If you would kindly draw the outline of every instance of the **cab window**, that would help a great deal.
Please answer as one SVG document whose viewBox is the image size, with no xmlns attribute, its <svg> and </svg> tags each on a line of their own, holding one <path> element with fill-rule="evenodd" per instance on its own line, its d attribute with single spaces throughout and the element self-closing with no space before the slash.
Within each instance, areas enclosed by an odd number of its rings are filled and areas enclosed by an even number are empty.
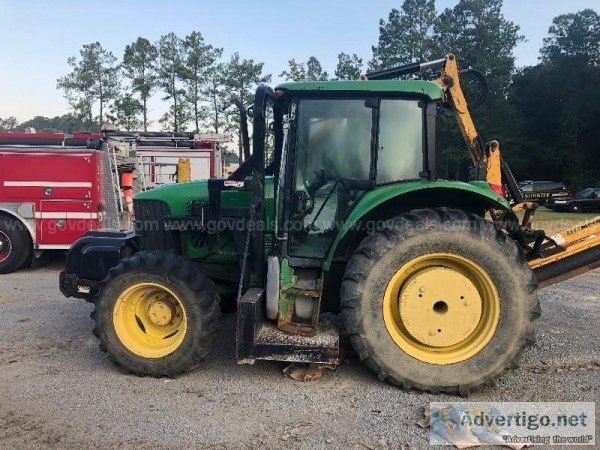
<svg viewBox="0 0 600 450">
<path fill-rule="evenodd" d="M 380 107 L 379 136 L 377 154 L 377 183 L 386 183 L 398 180 L 419 179 L 419 174 L 423 169 L 423 113 L 417 100 L 387 99 L 382 99 Z"/>
</svg>

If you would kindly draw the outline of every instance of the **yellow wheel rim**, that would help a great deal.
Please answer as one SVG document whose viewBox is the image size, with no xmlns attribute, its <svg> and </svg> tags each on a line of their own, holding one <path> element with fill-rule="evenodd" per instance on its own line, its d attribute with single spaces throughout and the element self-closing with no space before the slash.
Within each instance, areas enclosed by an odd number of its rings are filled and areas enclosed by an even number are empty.
<svg viewBox="0 0 600 450">
<path fill-rule="evenodd" d="M 416 258 L 401 267 L 390 280 L 385 291 L 383 305 L 383 314 L 386 327 L 393 340 L 404 352 L 421 361 L 433 364 L 451 364 L 469 359 L 482 350 L 492 338 L 496 330 L 500 317 L 500 298 L 492 279 L 482 267 L 470 259 L 452 253 L 431 253 Z"/>
<path fill-rule="evenodd" d="M 168 355 L 175 351 L 181 344 L 185 336 L 187 328 L 187 318 L 182 304 L 178 297 L 170 290 L 159 284 L 147 282 L 135 284 L 123 291 L 117 300 L 113 312 L 113 322 L 117 336 L 126 348 L 134 354 L 147 358 L 160 358 Z"/>
</svg>

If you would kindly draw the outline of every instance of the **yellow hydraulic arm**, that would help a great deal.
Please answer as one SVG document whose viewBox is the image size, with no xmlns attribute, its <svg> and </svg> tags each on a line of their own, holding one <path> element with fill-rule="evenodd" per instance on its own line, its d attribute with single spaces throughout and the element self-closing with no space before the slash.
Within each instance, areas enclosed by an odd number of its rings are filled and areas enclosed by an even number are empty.
<svg viewBox="0 0 600 450">
<path fill-rule="evenodd" d="M 502 159 L 498 141 L 492 141 L 484 146 L 473 122 L 460 82 L 460 71 L 455 56 L 450 54 L 444 58 L 424 63 L 414 63 L 361 76 L 363 80 L 389 79 L 421 71 L 438 66 L 442 67 L 441 76 L 435 80 L 444 89 L 446 103 L 449 104 L 454 113 L 474 166 L 476 179 L 485 179 L 496 191 L 503 192 L 507 188 L 514 202 L 510 218 L 514 224 L 519 222 L 514 213 L 524 210 L 525 214 L 522 221 L 515 230 L 506 230 L 522 247 L 541 287 L 556 283 L 596 268 L 600 267 L 600 216 L 576 225 L 551 236 L 547 236 L 543 230 L 531 230 L 531 220 L 536 208 L 535 204 L 525 202 L 516 182 L 508 166 Z M 506 217 L 491 209 L 492 218 L 500 223 Z"/>
<path fill-rule="evenodd" d="M 475 166 L 482 166 L 485 171 L 486 181 L 491 184 L 497 186 L 502 186 L 502 175 L 500 151 L 500 147 L 498 141 L 491 141 L 486 149 L 476 129 L 473 121 L 462 89 L 460 84 L 459 69 L 454 55 L 450 54 L 445 58 L 441 76 L 434 81 L 441 85 L 445 92 L 447 101 L 451 105 L 463 137 L 471 156 L 472 161 Z"/>
<path fill-rule="evenodd" d="M 431 68 L 442 66 L 441 76 L 434 81 L 440 85 L 445 93 L 445 101 L 452 109 L 468 149 L 474 166 L 474 178 L 485 180 L 497 191 L 502 192 L 505 185 L 517 205 L 523 203 L 523 197 L 513 176 L 508 167 L 501 158 L 500 147 L 498 141 L 492 141 L 485 146 L 477 131 L 471 116 L 460 82 L 459 69 L 456 59 L 452 53 L 444 58 L 424 63 L 414 63 L 361 76 L 363 80 L 374 80 L 396 78 L 400 76 L 422 71 Z M 472 69 L 466 70 L 480 74 Z M 481 86 L 484 91 L 487 86 Z M 484 80 L 483 74 L 480 78 Z"/>
</svg>

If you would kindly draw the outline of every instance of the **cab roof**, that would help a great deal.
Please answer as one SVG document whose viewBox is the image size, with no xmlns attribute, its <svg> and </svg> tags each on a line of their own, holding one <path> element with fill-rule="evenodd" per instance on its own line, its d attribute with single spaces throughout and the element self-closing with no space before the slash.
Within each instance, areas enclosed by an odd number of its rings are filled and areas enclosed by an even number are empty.
<svg viewBox="0 0 600 450">
<path fill-rule="evenodd" d="M 440 85 L 434 82 L 418 80 L 374 80 L 372 81 L 317 81 L 287 82 L 278 85 L 274 90 L 282 90 L 290 92 L 323 91 L 339 92 L 344 91 L 390 93 L 396 93 L 418 94 L 427 96 L 431 101 L 441 100 L 443 97 L 443 91 Z"/>
</svg>

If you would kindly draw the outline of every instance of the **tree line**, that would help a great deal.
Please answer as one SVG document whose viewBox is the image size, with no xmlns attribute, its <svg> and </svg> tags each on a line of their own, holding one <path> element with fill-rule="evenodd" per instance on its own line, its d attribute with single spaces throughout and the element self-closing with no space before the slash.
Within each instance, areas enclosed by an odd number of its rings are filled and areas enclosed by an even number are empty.
<svg viewBox="0 0 600 450">
<path fill-rule="evenodd" d="M 462 67 L 473 67 L 486 74 L 489 90 L 488 100 L 472 114 L 483 139 L 499 138 L 503 152 L 518 179 L 551 179 L 565 181 L 575 188 L 600 183 L 597 167 L 600 162 L 600 128 L 595 123 L 600 107 L 600 16 L 590 8 L 554 18 L 542 45 L 538 65 L 520 68 L 515 67 L 514 48 L 525 39 L 519 27 L 501 14 L 502 0 L 458 0 L 455 6 L 438 12 L 434 0 L 404 0 L 401 5 L 379 21 L 379 37 L 366 64 L 356 53 L 339 52 L 334 73 L 326 71 L 315 55 L 302 62 L 292 57 L 278 76 L 293 81 L 357 79 L 361 73 L 413 62 L 440 58 L 450 52 L 455 53 Z M 264 63 L 241 57 L 237 52 L 224 61 L 223 49 L 207 43 L 200 32 L 195 31 L 183 38 L 169 32 L 154 43 L 143 37 L 126 46 L 120 60 L 98 42 L 84 45 L 77 56 L 68 59 L 72 71 L 57 80 L 57 88 L 62 90 L 72 111 L 56 118 L 37 117 L 20 125 L 13 117 L 0 120 L 0 129 L 8 130 L 31 126 L 41 131 L 98 129 L 99 124 L 109 121 L 126 130 L 149 128 L 148 99 L 159 92 L 169 109 L 158 121 L 163 130 L 182 131 L 186 129 L 239 132 L 238 116 L 232 104 L 235 97 L 249 104 L 256 85 L 271 81 L 271 74 L 264 73 Z M 468 173 L 469 158 L 452 115 L 442 112 L 438 127 L 438 177 L 464 179 Z M 422 77 L 432 79 L 435 73 L 424 73 Z"/>
<path fill-rule="evenodd" d="M 462 67 L 474 67 L 485 74 L 490 92 L 485 103 L 472 113 L 477 128 L 484 140 L 498 139 L 505 159 L 519 180 L 546 180 L 565 181 L 572 191 L 589 186 L 600 187 L 600 127 L 596 124 L 600 114 L 600 17 L 592 8 L 554 17 L 541 47 L 538 65 L 515 68 L 514 48 L 526 38 L 521 34 L 519 26 L 504 17 L 501 11 L 503 0 L 461 0 L 453 7 L 437 12 L 434 0 L 405 0 L 399 9 L 394 9 L 379 24 L 379 40 L 372 48 L 373 54 L 368 66 L 370 71 L 416 61 L 436 59 L 450 52 L 455 53 Z M 437 175 L 441 178 L 467 179 L 470 160 L 453 116 L 442 111 L 437 134 Z"/>
</svg>

